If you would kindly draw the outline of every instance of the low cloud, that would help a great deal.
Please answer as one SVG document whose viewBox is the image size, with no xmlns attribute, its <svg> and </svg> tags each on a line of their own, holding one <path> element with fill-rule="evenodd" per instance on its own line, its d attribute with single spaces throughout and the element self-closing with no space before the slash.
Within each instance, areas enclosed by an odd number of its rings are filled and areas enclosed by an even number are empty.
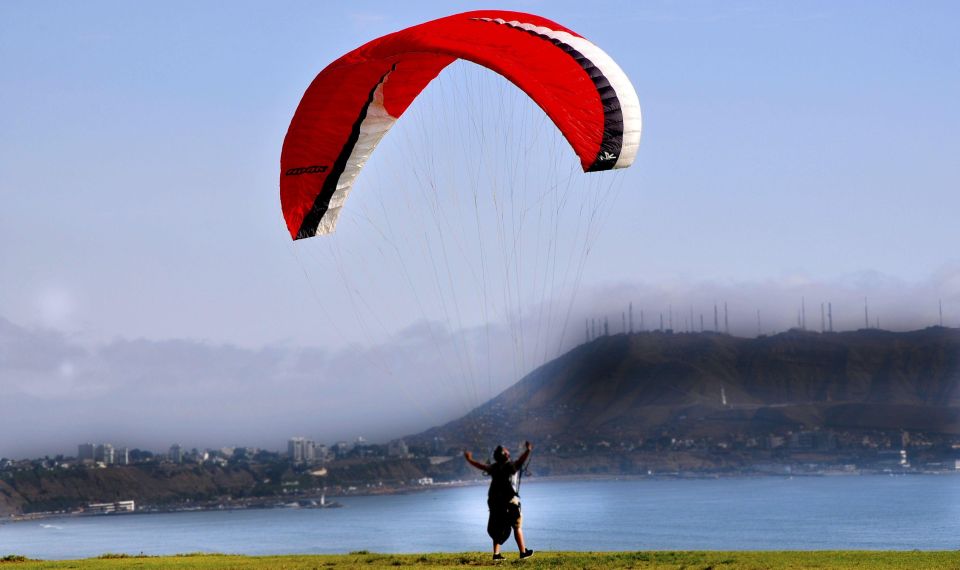
<svg viewBox="0 0 960 570">
<path fill-rule="evenodd" d="M 479 347 L 468 346 L 435 323 L 421 323 L 397 334 L 389 343 L 372 347 L 353 346 L 332 352 L 314 348 L 270 346 L 254 350 L 233 346 L 183 340 L 119 340 L 89 349 L 56 331 L 27 329 L 0 318 L 0 456 L 23 457 L 61 453 L 74 454 L 80 442 L 109 442 L 115 445 L 161 450 L 176 442 L 189 447 L 219 447 L 225 445 L 248 445 L 280 450 L 289 436 L 304 435 L 329 443 L 362 435 L 373 441 L 384 441 L 423 429 L 464 413 L 506 386 L 501 376 L 495 388 L 485 378 L 482 383 L 464 362 L 477 360 Z"/>
<path fill-rule="evenodd" d="M 74 315 L 76 302 L 72 293 L 64 287 L 48 287 L 40 291 L 37 300 L 38 312 L 44 325 L 53 328 L 64 328 L 71 325 Z"/>
<path fill-rule="evenodd" d="M 804 299 L 807 329 L 820 330 L 822 305 L 832 304 L 834 330 L 850 330 L 864 327 L 864 297 L 868 303 L 870 325 L 895 330 L 910 330 L 938 324 L 941 300 L 945 326 L 960 326 L 960 266 L 950 266 L 923 282 L 909 283 L 874 273 L 859 273 L 825 283 L 798 275 L 758 282 L 615 283 L 580 291 L 578 306 L 568 315 L 557 308 L 547 322 L 536 306 L 521 323 L 493 324 L 455 331 L 435 322 L 418 321 L 375 346 L 354 345 L 334 350 L 294 346 L 267 346 L 255 349 L 191 340 L 119 340 L 92 346 L 54 329 L 31 329 L 0 319 L 0 456 L 25 457 L 59 453 L 75 454 L 78 442 L 108 442 L 121 446 L 161 450 L 176 442 L 192 448 L 248 445 L 280 450 L 289 436 L 304 435 L 328 443 L 361 435 L 373 441 L 383 441 L 419 431 L 461 415 L 503 390 L 535 367 L 585 340 L 588 324 L 608 322 L 611 334 L 620 333 L 632 302 L 634 330 L 649 330 L 668 325 L 672 314 L 674 330 L 699 329 L 701 314 L 705 329 L 714 329 L 714 306 L 722 330 L 726 303 L 731 333 L 749 337 L 761 332 L 769 335 L 796 326 Z"/>
<path fill-rule="evenodd" d="M 829 281 L 816 280 L 802 275 L 793 275 L 757 282 L 706 282 L 614 283 L 596 289 L 583 296 L 594 300 L 578 313 L 579 335 L 583 335 L 584 319 L 608 319 L 612 331 L 621 331 L 623 314 L 633 302 L 635 330 L 640 330 L 640 313 L 642 309 L 646 331 L 659 328 L 661 313 L 667 327 L 672 314 L 674 330 L 700 330 L 700 315 L 705 329 L 714 330 L 714 307 L 717 307 L 717 323 L 723 331 L 725 304 L 731 333 L 742 336 L 777 333 L 797 326 L 805 318 L 806 329 L 820 330 L 822 324 L 829 328 L 829 310 L 832 306 L 834 330 L 856 330 L 865 326 L 865 316 L 870 325 L 892 330 L 911 330 L 939 324 L 942 304 L 944 326 L 960 326 L 960 265 L 943 268 L 926 281 L 907 282 L 875 272 L 860 272 Z"/>
</svg>

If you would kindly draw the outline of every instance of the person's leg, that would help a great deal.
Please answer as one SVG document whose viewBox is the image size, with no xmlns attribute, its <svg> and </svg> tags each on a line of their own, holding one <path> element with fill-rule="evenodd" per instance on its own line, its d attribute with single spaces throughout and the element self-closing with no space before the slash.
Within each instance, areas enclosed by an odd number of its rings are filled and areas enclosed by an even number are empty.
<svg viewBox="0 0 960 570">
<path fill-rule="evenodd" d="M 516 542 L 520 553 L 525 553 L 526 551 L 522 529 L 519 525 L 514 527 L 513 531 Z"/>
<path fill-rule="evenodd" d="M 500 554 L 501 545 L 494 541 L 493 544 L 493 554 L 495 555 Z"/>
<path fill-rule="evenodd" d="M 520 553 L 520 558 L 523 559 L 533 555 L 533 551 L 527 548 L 526 547 L 522 527 L 522 518 L 519 517 L 513 529 L 514 536 Z"/>
</svg>

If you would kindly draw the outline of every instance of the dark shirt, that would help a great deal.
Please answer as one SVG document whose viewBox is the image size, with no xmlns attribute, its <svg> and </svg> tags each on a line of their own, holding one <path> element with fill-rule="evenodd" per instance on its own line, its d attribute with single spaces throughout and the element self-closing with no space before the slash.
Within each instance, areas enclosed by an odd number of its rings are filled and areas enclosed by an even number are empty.
<svg viewBox="0 0 960 570">
<path fill-rule="evenodd" d="M 487 472 L 491 477 L 491 481 L 488 493 L 488 504 L 506 504 L 518 494 L 513 486 L 512 477 L 517 473 L 517 469 L 512 462 L 507 461 L 503 463 L 495 463 L 490 466 Z"/>
</svg>

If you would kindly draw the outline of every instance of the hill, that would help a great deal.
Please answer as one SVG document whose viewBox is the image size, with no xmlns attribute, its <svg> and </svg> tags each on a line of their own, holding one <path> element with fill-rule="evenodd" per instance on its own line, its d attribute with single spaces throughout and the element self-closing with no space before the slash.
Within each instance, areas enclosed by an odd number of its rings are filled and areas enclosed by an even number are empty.
<svg viewBox="0 0 960 570">
<path fill-rule="evenodd" d="M 908 333 L 872 330 L 837 333 L 817 333 L 795 330 L 772 336 L 745 339 L 719 333 L 636 333 L 599 337 L 540 367 L 503 393 L 464 417 L 408 439 L 423 444 L 438 440 L 470 446 L 527 438 L 557 446 L 617 445 L 634 447 L 666 434 L 674 438 L 705 438 L 744 437 L 818 429 L 851 432 L 915 431 L 953 436 L 960 434 L 960 329 L 933 327 Z"/>
<path fill-rule="evenodd" d="M 243 497 L 259 494 L 257 486 L 263 475 L 247 467 L 207 467 L 167 465 L 117 466 L 99 469 L 79 465 L 68 469 L 36 469 L 4 472 L 0 484 L 0 516 L 24 512 L 71 510 L 93 502 L 109 502 L 134 499 L 139 504 L 144 502 L 153 504 L 178 503 L 187 500 L 201 501 L 228 495 Z"/>
</svg>

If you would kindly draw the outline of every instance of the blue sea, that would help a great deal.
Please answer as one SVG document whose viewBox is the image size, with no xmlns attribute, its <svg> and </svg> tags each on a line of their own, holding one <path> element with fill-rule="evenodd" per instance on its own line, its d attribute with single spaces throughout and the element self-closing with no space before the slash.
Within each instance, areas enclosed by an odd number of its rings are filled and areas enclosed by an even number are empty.
<svg viewBox="0 0 960 570">
<path fill-rule="evenodd" d="M 795 550 L 850 549 L 883 550 L 954 550 L 960 548 L 960 475 L 733 478 L 688 480 L 654 479 L 614 481 L 524 481 L 522 491 L 525 536 L 531 548 L 545 550 L 610 551 L 641 550 Z M 42 559 L 64 559 L 96 556 L 107 552 L 156 555 L 192 552 L 238 553 L 256 555 L 292 553 L 344 553 L 360 550 L 389 553 L 487 550 L 485 486 L 479 485 L 386 496 L 341 497 L 342 509 L 268 509 L 56 518 L 0 524 L 0 555 L 19 554 Z"/>
</svg>

